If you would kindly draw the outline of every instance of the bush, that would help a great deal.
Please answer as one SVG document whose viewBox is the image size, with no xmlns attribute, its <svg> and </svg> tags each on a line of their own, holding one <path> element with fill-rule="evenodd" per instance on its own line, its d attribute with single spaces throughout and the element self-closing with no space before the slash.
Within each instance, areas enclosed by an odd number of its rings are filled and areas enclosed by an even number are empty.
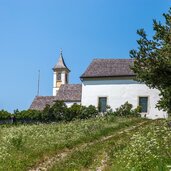
<svg viewBox="0 0 171 171">
<path fill-rule="evenodd" d="M 47 122 L 51 120 L 52 120 L 53 116 L 51 112 L 50 111 L 50 105 L 47 104 L 43 111 L 42 112 L 41 116 L 42 120 L 43 121 Z"/>
<path fill-rule="evenodd" d="M 114 115 L 119 116 L 137 116 L 135 117 L 140 116 L 141 107 L 139 105 L 137 108 L 133 109 L 132 110 L 133 106 L 133 105 L 127 102 L 126 103 L 122 105 L 118 108 L 117 107 L 115 112 L 113 112 Z"/>
<path fill-rule="evenodd" d="M 52 122 L 67 121 L 71 121 L 75 119 L 86 119 L 98 116 L 98 111 L 95 106 L 91 105 L 87 107 L 74 103 L 71 107 L 67 108 L 66 104 L 62 101 L 57 101 L 52 105 L 54 106 L 46 105 L 46 106 L 43 111 L 33 110 L 25 110 L 21 111 L 15 110 L 13 115 L 5 111 L 4 110 L 0 111 L 0 119 L 10 119 L 12 115 L 13 118 L 13 122 L 19 122 L 17 121 L 24 122 L 33 122 L 37 121 L 42 122 Z M 107 106 L 107 112 L 103 114 L 107 116 L 109 116 L 107 115 L 120 116 L 140 116 L 140 107 L 138 107 L 134 109 L 132 109 L 133 106 L 127 102 L 123 105 L 120 106 L 122 107 L 117 108 L 115 112 L 114 113 L 110 106 Z"/>
<path fill-rule="evenodd" d="M 16 110 L 15 112 L 14 110 L 14 115 L 13 115 L 17 120 L 24 121 L 30 121 L 28 120 L 32 121 L 30 120 L 40 121 L 41 119 L 41 112 L 37 110 L 26 110 L 20 111 Z"/>
<path fill-rule="evenodd" d="M 98 115 L 98 112 L 95 107 L 91 105 L 87 107 L 86 106 L 82 106 L 78 104 L 73 104 L 72 106 L 68 108 L 66 113 L 65 114 L 65 119 L 66 121 L 70 121 L 76 119 L 86 119 L 94 117 Z"/>
<path fill-rule="evenodd" d="M 87 107 L 79 105 L 80 104 L 73 104 L 71 107 L 67 108 L 66 104 L 62 101 L 56 101 L 53 106 L 47 105 L 46 106 L 43 111 L 32 110 L 28 110 L 18 111 L 19 110 L 14 111 L 14 115 L 13 115 L 17 122 L 18 121 L 27 122 L 32 121 L 49 122 L 70 121 L 71 121 L 75 119 L 86 119 L 97 116 L 98 114 L 98 112 L 95 107 L 91 105 Z"/>
<path fill-rule="evenodd" d="M 11 118 L 11 114 L 8 112 L 4 110 L 1 110 L 0 113 L 0 120 L 4 120 L 9 119 Z"/>
<path fill-rule="evenodd" d="M 80 117 L 78 118 L 82 119 L 86 119 L 90 118 L 95 117 L 98 115 L 98 111 L 95 106 L 91 105 L 87 107 L 83 106 L 82 105 Z"/>
<path fill-rule="evenodd" d="M 81 113 L 82 109 L 82 106 L 78 104 L 74 103 L 71 107 L 68 108 L 66 113 L 65 116 L 65 120 L 67 121 L 71 121 L 71 120 L 80 118 Z"/>
<path fill-rule="evenodd" d="M 61 121 L 65 120 L 65 116 L 67 112 L 67 108 L 66 104 L 62 101 L 56 101 L 54 105 L 51 107 L 50 106 L 49 113 L 50 114 L 49 117 L 51 118 L 48 118 L 52 121 Z"/>
</svg>

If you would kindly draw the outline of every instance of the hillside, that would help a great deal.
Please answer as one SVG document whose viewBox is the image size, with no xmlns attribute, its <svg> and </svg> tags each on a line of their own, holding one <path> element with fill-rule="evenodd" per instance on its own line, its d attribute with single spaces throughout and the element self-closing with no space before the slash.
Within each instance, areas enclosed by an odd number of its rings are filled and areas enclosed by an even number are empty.
<svg viewBox="0 0 171 171">
<path fill-rule="evenodd" d="M 171 138 L 171 132 L 165 120 L 158 120 L 154 121 L 135 118 L 99 117 L 101 118 L 92 119 L 81 121 L 79 120 L 68 123 L 61 123 L 30 125 L 1 126 L 0 135 L 0 170 L 66 170 L 130 170 L 134 167 L 134 170 L 165 170 L 169 164 L 171 164 L 170 158 L 171 154 L 171 148 L 170 144 Z"/>
</svg>

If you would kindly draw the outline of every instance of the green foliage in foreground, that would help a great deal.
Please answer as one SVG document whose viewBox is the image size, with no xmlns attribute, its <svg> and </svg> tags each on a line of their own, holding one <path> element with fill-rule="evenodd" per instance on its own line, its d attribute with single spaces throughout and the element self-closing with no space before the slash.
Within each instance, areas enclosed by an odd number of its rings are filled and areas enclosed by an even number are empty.
<svg viewBox="0 0 171 171">
<path fill-rule="evenodd" d="M 7 170 L 11 171 L 15 170 L 20 171 L 26 170 L 30 167 L 34 166 L 38 162 L 46 156 L 50 156 L 57 153 L 57 152 L 66 148 L 72 148 L 79 144 L 89 142 L 104 136 L 112 134 L 118 130 L 137 123 L 143 120 L 140 118 L 120 118 L 109 116 L 111 117 L 104 117 L 94 118 L 86 120 L 77 120 L 72 122 L 66 123 L 41 124 L 35 125 L 24 125 L 8 126 L 10 125 L 5 126 L 1 126 L 0 133 L 0 170 Z"/>
</svg>

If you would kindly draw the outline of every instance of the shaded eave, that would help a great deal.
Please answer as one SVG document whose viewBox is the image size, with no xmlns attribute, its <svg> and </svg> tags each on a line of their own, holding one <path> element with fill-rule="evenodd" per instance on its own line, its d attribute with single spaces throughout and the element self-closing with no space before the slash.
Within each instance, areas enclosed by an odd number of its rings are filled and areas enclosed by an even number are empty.
<svg viewBox="0 0 171 171">
<path fill-rule="evenodd" d="M 111 76 L 113 75 L 107 76 L 80 76 L 80 78 L 81 80 L 85 78 L 116 78 L 123 77 L 121 78 L 126 77 L 132 78 L 130 77 L 136 77 L 136 75 L 134 74 L 132 75 L 115 75 Z"/>
<path fill-rule="evenodd" d="M 51 69 L 54 71 L 61 71 L 66 70 L 67 72 L 71 72 L 67 67 L 63 68 L 65 67 L 61 68 L 55 68 L 55 67 Z"/>
</svg>

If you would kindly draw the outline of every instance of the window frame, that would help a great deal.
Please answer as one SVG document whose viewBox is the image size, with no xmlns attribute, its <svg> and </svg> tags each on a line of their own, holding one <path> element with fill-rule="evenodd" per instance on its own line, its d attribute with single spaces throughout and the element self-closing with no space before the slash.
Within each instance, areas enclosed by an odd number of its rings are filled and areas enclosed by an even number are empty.
<svg viewBox="0 0 171 171">
<path fill-rule="evenodd" d="M 97 100 L 97 104 L 98 110 L 100 113 L 105 113 L 107 110 L 108 101 L 108 97 L 106 96 L 98 96 Z M 106 98 L 106 111 L 104 112 L 100 111 L 99 108 L 100 98 Z"/>
<path fill-rule="evenodd" d="M 68 75 L 69 74 L 65 73 L 65 83 L 68 84 Z"/>
<path fill-rule="evenodd" d="M 56 80 L 58 81 L 62 81 L 62 73 L 60 72 L 58 72 L 56 78 L 57 76 Z M 58 75 L 60 74 L 60 79 L 58 79 Z"/>
<path fill-rule="evenodd" d="M 139 112 L 143 114 L 148 114 L 149 112 L 149 105 L 150 107 L 149 98 L 150 100 L 149 96 L 138 96 L 138 106 L 140 106 L 140 98 L 147 98 L 147 112 Z"/>
</svg>

